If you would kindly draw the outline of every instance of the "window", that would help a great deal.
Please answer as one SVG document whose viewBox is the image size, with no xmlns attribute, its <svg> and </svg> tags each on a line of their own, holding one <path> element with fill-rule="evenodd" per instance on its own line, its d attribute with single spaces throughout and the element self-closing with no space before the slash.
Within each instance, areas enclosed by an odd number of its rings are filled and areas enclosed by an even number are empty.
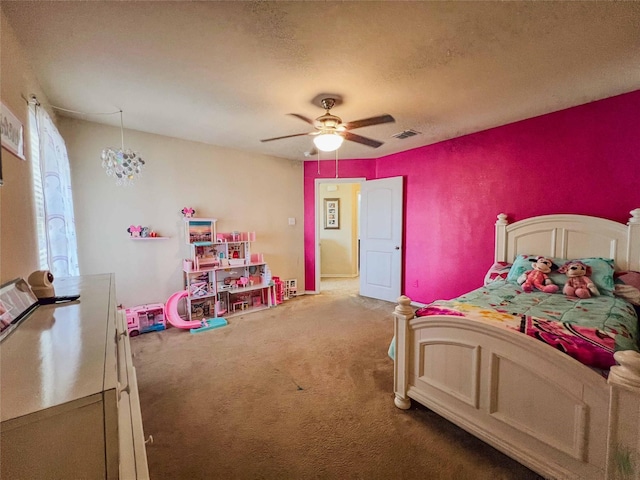
<svg viewBox="0 0 640 480">
<path fill-rule="evenodd" d="M 55 277 L 75 276 L 79 274 L 76 237 L 69 163 L 65 143 L 46 111 L 37 105 L 30 104 L 29 113 L 29 127 L 36 226 L 40 269 L 51 271 Z"/>
</svg>

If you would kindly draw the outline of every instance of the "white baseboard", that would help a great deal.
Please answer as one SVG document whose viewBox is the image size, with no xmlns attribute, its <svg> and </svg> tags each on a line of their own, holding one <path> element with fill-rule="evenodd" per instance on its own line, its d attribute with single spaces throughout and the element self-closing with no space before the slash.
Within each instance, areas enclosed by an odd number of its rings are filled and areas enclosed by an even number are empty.
<svg viewBox="0 0 640 480">
<path fill-rule="evenodd" d="M 321 278 L 355 278 L 359 276 L 359 274 L 321 274 Z"/>
</svg>

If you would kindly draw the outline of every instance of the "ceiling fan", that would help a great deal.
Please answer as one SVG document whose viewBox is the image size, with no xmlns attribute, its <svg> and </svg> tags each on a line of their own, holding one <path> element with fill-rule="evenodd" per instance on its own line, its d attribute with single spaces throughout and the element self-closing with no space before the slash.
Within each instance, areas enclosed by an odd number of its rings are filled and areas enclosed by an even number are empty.
<svg viewBox="0 0 640 480">
<path fill-rule="evenodd" d="M 368 126 L 394 122 L 396 120 L 390 115 L 386 114 L 345 123 L 342 122 L 341 118 L 330 113 L 330 111 L 336 104 L 337 99 L 330 97 L 320 99 L 320 104 L 325 109 L 325 113 L 313 120 L 303 115 L 294 113 L 288 114 L 298 118 L 314 126 L 315 131 L 271 138 L 261 140 L 261 142 L 266 142 L 288 138 L 308 135 L 314 137 L 314 143 L 318 149 L 326 152 L 337 150 L 345 139 L 351 141 L 375 148 L 379 147 L 384 143 L 379 141 L 352 133 L 351 130 Z"/>
</svg>

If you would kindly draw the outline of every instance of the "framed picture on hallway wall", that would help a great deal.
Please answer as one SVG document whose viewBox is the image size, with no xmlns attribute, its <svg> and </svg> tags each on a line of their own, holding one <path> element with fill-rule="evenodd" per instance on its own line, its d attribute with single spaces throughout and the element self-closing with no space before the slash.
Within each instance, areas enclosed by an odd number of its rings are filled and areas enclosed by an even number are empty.
<svg viewBox="0 0 640 480">
<path fill-rule="evenodd" d="M 339 217 L 340 213 L 340 200 L 337 198 L 325 198 L 324 201 L 324 220 L 325 218 L 324 227 L 326 229 L 339 229 L 340 227 Z"/>
</svg>

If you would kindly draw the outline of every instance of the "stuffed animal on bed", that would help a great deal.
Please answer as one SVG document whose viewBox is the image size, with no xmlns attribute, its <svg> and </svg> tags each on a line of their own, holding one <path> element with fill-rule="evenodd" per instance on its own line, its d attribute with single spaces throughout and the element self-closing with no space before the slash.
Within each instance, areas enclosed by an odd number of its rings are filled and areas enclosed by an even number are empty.
<svg viewBox="0 0 640 480">
<path fill-rule="evenodd" d="M 532 267 L 534 269 L 525 272 L 517 279 L 518 283 L 522 285 L 523 291 L 530 292 L 535 288 L 546 293 L 554 293 L 558 291 L 559 287 L 555 285 L 548 275 L 556 267 L 551 260 L 545 257 L 539 256 L 538 257 L 529 259 L 533 262 Z"/>
<path fill-rule="evenodd" d="M 586 265 L 580 261 L 569 261 L 562 266 L 558 271 L 558 273 L 564 273 L 568 278 L 564 286 L 563 291 L 564 294 L 571 297 L 585 298 L 589 298 L 593 295 L 600 295 L 599 291 L 590 277 L 592 273 L 591 267 Z"/>
</svg>

